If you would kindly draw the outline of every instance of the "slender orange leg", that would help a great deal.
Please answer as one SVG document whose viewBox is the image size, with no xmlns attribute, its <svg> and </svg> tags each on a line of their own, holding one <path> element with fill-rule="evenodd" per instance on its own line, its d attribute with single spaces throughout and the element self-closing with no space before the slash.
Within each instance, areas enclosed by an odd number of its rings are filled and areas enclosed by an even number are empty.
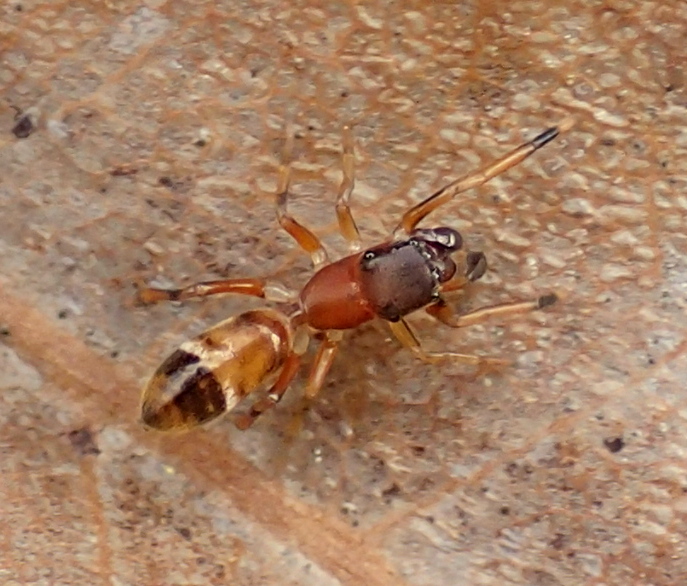
<svg viewBox="0 0 687 586">
<path fill-rule="evenodd" d="M 246 278 L 242 279 L 231 279 L 200 282 L 180 289 L 172 289 L 168 290 L 145 287 L 138 288 L 138 301 L 143 304 L 148 304 L 163 301 L 181 301 L 197 297 L 205 297 L 220 294 L 237 294 L 253 296 L 267 299 L 276 302 L 287 302 L 296 299 L 295 293 L 278 285 L 270 284 L 260 278 Z"/>
<path fill-rule="evenodd" d="M 282 161 L 279 168 L 278 186 L 276 195 L 277 199 L 277 215 L 280 226 L 293 237 L 301 248 L 311 255 L 313 265 L 318 268 L 325 264 L 328 259 L 326 252 L 317 236 L 293 218 L 288 212 L 287 207 L 289 195 L 290 173 L 290 165 L 294 139 L 293 132 L 289 129 L 287 133 L 286 143 L 283 150 Z"/>
<path fill-rule="evenodd" d="M 338 344 L 342 337 L 342 333 L 337 331 L 328 333 L 327 337 L 322 343 L 319 348 L 309 375 L 305 390 L 305 395 L 306 399 L 310 399 L 316 396 L 322 388 L 327 374 L 333 362 L 338 349 Z"/>
<path fill-rule="evenodd" d="M 266 396 L 253 404 L 249 412 L 236 418 L 235 424 L 238 429 L 244 430 L 251 426 L 259 416 L 276 405 L 281 400 L 297 373 L 300 365 L 300 356 L 294 352 L 288 356 L 276 381 L 268 392 Z"/>
<path fill-rule="evenodd" d="M 458 328 L 474 325 L 485 321 L 493 317 L 504 317 L 512 315 L 524 313 L 544 308 L 553 304 L 558 300 L 556 294 L 549 294 L 540 297 L 533 301 L 520 302 L 501 304 L 483 308 L 461 315 L 456 314 L 442 299 L 426 308 L 426 312 L 430 315 L 449 327 Z"/>
<path fill-rule="evenodd" d="M 457 195 L 467 190 L 481 185 L 498 175 L 518 164 L 533 153 L 555 138 L 559 133 L 558 127 L 551 127 L 530 141 L 513 150 L 504 156 L 482 168 L 450 183 L 405 212 L 400 222 L 394 231 L 394 235 L 398 237 L 403 233 L 408 234 L 412 232 L 420 221 L 437 208 L 451 200 Z"/>
<path fill-rule="evenodd" d="M 486 358 L 474 355 L 470 355 L 452 352 L 429 352 L 423 349 L 421 344 L 406 321 L 402 319 L 397 322 L 388 322 L 392 332 L 402 345 L 410 350 L 417 357 L 425 362 L 433 364 L 445 359 L 457 360 L 457 361 L 475 365 L 506 365 L 510 362 L 496 359 Z"/>
<path fill-rule="evenodd" d="M 341 233 L 348 242 L 351 252 L 356 252 L 360 250 L 362 246 L 359 231 L 350 209 L 350 198 L 354 189 L 355 179 L 355 159 L 352 133 L 350 127 L 346 125 L 343 129 L 343 157 L 342 161 L 343 171 L 343 178 L 339 190 L 336 206 L 336 212 L 340 230 Z"/>
</svg>

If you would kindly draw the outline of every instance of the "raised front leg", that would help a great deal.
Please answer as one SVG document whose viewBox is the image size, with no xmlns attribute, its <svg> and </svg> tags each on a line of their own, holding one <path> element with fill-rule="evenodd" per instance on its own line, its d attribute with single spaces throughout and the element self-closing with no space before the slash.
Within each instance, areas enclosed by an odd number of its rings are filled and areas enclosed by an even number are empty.
<svg viewBox="0 0 687 586">
<path fill-rule="evenodd" d="M 422 219 L 437 208 L 451 200 L 457 195 L 467 190 L 481 185 L 498 175 L 518 164 L 533 153 L 555 138 L 559 133 L 559 128 L 553 126 L 530 141 L 518 147 L 502 157 L 482 168 L 448 184 L 418 204 L 412 207 L 405 212 L 400 222 L 393 232 L 397 238 L 411 233 Z M 565 130 L 569 123 L 561 129 Z"/>
</svg>

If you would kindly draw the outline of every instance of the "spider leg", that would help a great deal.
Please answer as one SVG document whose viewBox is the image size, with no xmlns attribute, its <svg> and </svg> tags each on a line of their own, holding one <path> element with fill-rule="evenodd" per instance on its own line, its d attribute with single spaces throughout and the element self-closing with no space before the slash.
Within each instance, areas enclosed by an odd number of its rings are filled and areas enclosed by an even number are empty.
<svg viewBox="0 0 687 586">
<path fill-rule="evenodd" d="M 137 295 L 138 301 L 143 304 L 148 304 L 163 301 L 181 301 L 197 297 L 205 297 L 220 294 L 238 294 L 258 297 L 277 302 L 288 302 L 297 298 L 295 293 L 281 286 L 269 283 L 263 279 L 255 278 L 245 278 L 243 279 L 230 279 L 207 281 L 196 283 L 183 288 L 167 290 L 147 287 L 139 287 Z"/>
<path fill-rule="evenodd" d="M 518 164 L 533 153 L 555 138 L 559 133 L 559 128 L 552 127 L 540 134 L 532 140 L 520 146 L 493 162 L 480 169 L 454 181 L 443 187 L 427 198 L 409 209 L 404 213 L 400 222 L 393 232 L 396 237 L 410 233 L 416 228 L 418 223 L 430 213 L 449 201 L 459 194 L 467 190 L 481 185 L 498 175 Z"/>
<path fill-rule="evenodd" d="M 287 206 L 289 197 L 290 169 L 294 138 L 293 132 L 289 128 L 282 156 L 282 160 L 279 167 L 278 184 L 276 196 L 277 202 L 277 215 L 279 224 L 289 235 L 293 237 L 301 248 L 311 256 L 314 267 L 317 269 L 327 263 L 328 259 L 327 254 L 319 238 L 312 232 L 292 217 L 287 210 Z"/>
<path fill-rule="evenodd" d="M 354 189 L 355 179 L 355 160 L 353 139 L 350 127 L 347 125 L 343 127 L 343 155 L 342 159 L 343 177 L 339 190 L 336 205 L 336 213 L 339 225 L 340 232 L 349 243 L 350 251 L 355 252 L 359 251 L 362 245 L 358 228 L 352 214 L 350 207 L 350 198 Z"/>
<path fill-rule="evenodd" d="M 325 339 L 320 346 L 317 353 L 309 375 L 305 390 L 305 398 L 310 399 L 316 396 L 323 386 L 326 376 L 329 371 L 338 350 L 338 345 L 342 337 L 342 332 L 337 331 L 335 332 L 328 332 Z"/>
<path fill-rule="evenodd" d="M 456 314 L 450 306 L 442 299 L 426 308 L 427 313 L 444 324 L 450 327 L 457 328 L 465 327 L 481 323 L 493 317 L 504 317 L 528 312 L 548 307 L 557 301 L 557 296 L 554 294 L 548 294 L 540 297 L 532 301 L 508 303 L 496 305 L 479 309 L 463 315 Z"/>
<path fill-rule="evenodd" d="M 421 343 L 405 320 L 402 319 L 397 322 L 388 322 L 392 332 L 402 345 L 407 348 L 418 358 L 424 362 L 434 364 L 444 359 L 449 359 L 478 366 L 489 365 L 506 365 L 510 362 L 496 359 L 485 358 L 475 355 L 471 355 L 452 352 L 428 352 L 422 347 Z"/>
<path fill-rule="evenodd" d="M 275 383 L 270 389 L 265 397 L 255 402 L 251 407 L 248 413 L 241 415 L 236 418 L 234 423 L 238 429 L 244 430 L 251 426 L 260 415 L 272 408 L 280 401 L 286 392 L 297 373 L 300 365 L 301 357 L 296 352 L 292 352 L 287 358 Z"/>
</svg>

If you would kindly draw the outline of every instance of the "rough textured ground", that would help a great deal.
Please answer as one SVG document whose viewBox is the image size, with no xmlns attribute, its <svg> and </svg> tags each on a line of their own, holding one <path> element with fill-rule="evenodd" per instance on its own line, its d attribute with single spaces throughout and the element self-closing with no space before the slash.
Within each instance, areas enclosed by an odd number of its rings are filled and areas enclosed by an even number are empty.
<svg viewBox="0 0 687 586">
<path fill-rule="evenodd" d="M 687 89 L 685 85 L 687 6 L 684 1 L 332 2 L 146 0 L 109 2 L 16 0 L 0 6 L 0 519 L 0 581 L 4 584 L 487 585 L 680 584 L 687 575 L 687 316 Z M 457 200 L 430 219 L 459 228 L 472 248 L 486 251 L 492 270 L 463 302 L 465 308 L 557 291 L 562 302 L 544 312 L 462 331 L 440 328 L 421 315 L 411 321 L 428 346 L 514 359 L 514 366 L 480 376 L 457 364 L 423 365 L 392 341 L 386 328 L 372 324 L 349 335 L 320 397 L 304 412 L 300 401 L 301 377 L 280 407 L 244 433 L 225 420 L 210 430 L 169 438 L 144 431 L 136 422 L 140 384 L 177 343 L 216 320 L 261 303 L 238 297 L 137 308 L 133 283 L 183 284 L 210 277 L 263 275 L 298 287 L 309 276 L 309 261 L 276 226 L 272 196 L 286 119 L 297 127 L 293 212 L 339 253 L 343 250 L 332 205 L 340 176 L 340 126 L 355 126 L 358 180 L 354 207 L 368 243 L 379 241 L 410 202 L 570 116 L 576 126 L 518 168 Z"/>
</svg>

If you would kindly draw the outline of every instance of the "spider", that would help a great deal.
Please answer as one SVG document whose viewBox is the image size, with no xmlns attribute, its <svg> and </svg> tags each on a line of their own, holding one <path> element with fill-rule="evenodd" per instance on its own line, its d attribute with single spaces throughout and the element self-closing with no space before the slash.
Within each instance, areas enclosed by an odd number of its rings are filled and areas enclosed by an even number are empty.
<svg viewBox="0 0 687 586">
<path fill-rule="evenodd" d="M 311 338 L 321 339 L 305 388 L 305 398 L 314 398 L 322 387 L 345 331 L 377 318 L 385 320 L 398 341 L 420 359 L 429 362 L 449 358 L 478 366 L 489 359 L 453 352 L 429 352 L 424 349 L 404 318 L 420 308 L 446 326 L 457 328 L 473 325 L 495 316 L 504 316 L 545 308 L 558 300 L 553 292 L 530 301 L 501 304 L 459 315 L 444 300 L 445 293 L 458 290 L 485 274 L 487 263 L 484 253 L 463 251 L 463 237 L 451 227 L 417 228 L 419 221 L 460 193 L 480 185 L 516 165 L 555 138 L 567 125 L 552 127 L 483 168 L 447 184 L 426 199 L 406 210 L 388 241 L 363 250 L 359 231 L 350 209 L 350 199 L 354 188 L 355 164 L 352 131 L 347 125 L 343 130 L 343 176 L 336 203 L 336 213 L 341 234 L 349 244 L 351 254 L 331 263 L 319 237 L 292 217 L 287 210 L 293 133 L 288 133 L 279 168 L 277 195 L 277 218 L 280 225 L 311 258 L 315 272 L 299 293 L 259 278 L 240 278 L 201 282 L 179 289 L 167 290 L 145 287 L 138 291 L 140 302 L 177 301 L 228 293 L 253 296 L 295 307 L 289 314 L 268 308 L 252 310 L 226 319 L 179 346 L 156 370 L 142 392 L 141 419 L 145 426 L 163 431 L 181 431 L 197 427 L 233 410 L 245 396 L 272 386 L 234 423 L 241 430 L 250 427 L 260 415 L 278 404 L 296 375 Z M 459 272 L 453 254 L 462 251 L 464 270 Z"/>
</svg>

